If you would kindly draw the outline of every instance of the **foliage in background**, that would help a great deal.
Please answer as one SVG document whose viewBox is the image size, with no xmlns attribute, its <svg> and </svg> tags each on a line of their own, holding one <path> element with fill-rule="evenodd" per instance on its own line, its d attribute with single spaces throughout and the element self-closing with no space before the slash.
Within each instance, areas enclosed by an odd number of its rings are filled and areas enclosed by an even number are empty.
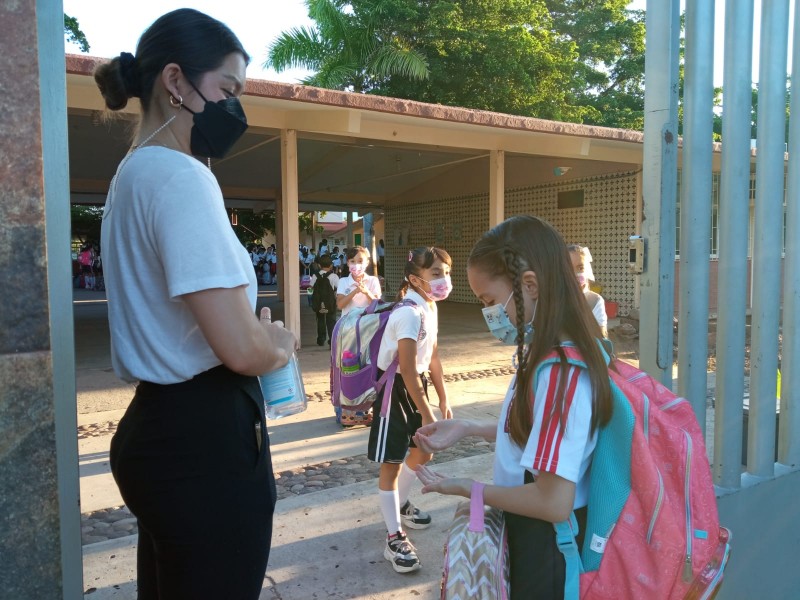
<svg viewBox="0 0 800 600">
<path fill-rule="evenodd" d="M 643 122 L 644 12 L 626 10 L 626 0 L 344 0 L 307 0 L 309 15 L 316 23 L 315 28 L 290 30 L 271 49 L 267 64 L 278 70 L 300 66 L 316 72 L 307 81 L 315 85 L 526 116 L 627 127 L 641 128 Z M 404 72 L 378 73 L 369 66 L 366 39 L 394 44 L 427 64 L 429 74 L 424 80 Z M 370 77 L 331 76 L 335 73 L 370 73 Z"/>
<path fill-rule="evenodd" d="M 85 205 L 77 205 L 74 204 L 70 205 L 72 233 L 72 239 L 79 239 L 82 245 L 88 242 L 95 242 L 99 244 L 103 210 L 103 206 Z"/>
<path fill-rule="evenodd" d="M 367 12 L 350 10 L 350 3 L 342 0 L 305 0 L 309 15 L 317 23 L 314 28 L 298 27 L 282 33 L 271 45 L 264 66 L 273 68 L 277 71 L 300 66 L 313 70 L 314 74 L 303 80 L 303 84 L 326 88 L 362 92 L 371 91 L 378 82 L 395 75 L 416 81 L 429 77 L 428 66 L 424 56 L 413 47 L 401 33 L 386 25 L 396 17 L 393 0 L 376 0 Z"/>
<path fill-rule="evenodd" d="M 68 42 L 77 44 L 81 52 L 89 53 L 90 49 L 90 46 L 84 33 L 81 30 L 77 18 L 64 14 L 64 29 L 66 41 Z"/>
</svg>

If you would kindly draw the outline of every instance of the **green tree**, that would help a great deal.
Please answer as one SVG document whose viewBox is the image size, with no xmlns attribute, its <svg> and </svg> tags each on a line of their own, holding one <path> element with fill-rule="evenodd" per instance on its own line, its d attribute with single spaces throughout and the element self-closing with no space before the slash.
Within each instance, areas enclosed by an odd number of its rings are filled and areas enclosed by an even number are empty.
<svg viewBox="0 0 800 600">
<path fill-rule="evenodd" d="M 257 211 L 245 209 L 226 209 L 232 222 L 236 222 L 233 229 L 241 243 L 246 246 L 251 243 L 261 243 L 265 233 L 276 233 L 276 214 L 273 210 Z M 317 225 L 312 212 L 299 213 L 298 222 L 298 228 L 301 233 L 321 233 L 324 229 Z M 319 214 L 324 216 L 324 212 Z"/>
<path fill-rule="evenodd" d="M 81 51 L 87 53 L 90 51 L 90 46 L 84 33 L 81 30 L 77 18 L 64 14 L 64 30 L 67 43 L 68 42 L 75 43 Z"/>
<path fill-rule="evenodd" d="M 71 219 L 72 239 L 77 239 L 83 244 L 92 241 L 99 242 L 103 210 L 103 206 L 87 205 L 70 205 Z"/>
<path fill-rule="evenodd" d="M 411 0 L 394 0 L 395 13 L 404 17 L 385 25 L 393 27 L 428 59 L 431 76 L 421 84 L 402 77 L 390 77 L 374 89 L 375 93 L 441 104 L 496 111 L 513 114 L 580 122 L 586 115 L 585 108 L 572 102 L 569 94 L 572 66 L 577 57 L 574 42 L 559 37 L 554 32 L 552 20 L 543 0 L 430 0 L 426 2 Z M 353 0 L 353 11 L 369 11 L 376 0 Z"/>
<path fill-rule="evenodd" d="M 424 56 L 411 46 L 405 38 L 385 25 L 392 16 L 393 0 L 376 0 L 369 11 L 356 11 L 350 3 L 344 0 L 306 0 L 309 16 L 317 23 L 315 28 L 298 27 L 283 33 L 271 45 L 264 66 L 273 68 L 279 72 L 291 67 L 303 67 L 316 72 L 302 81 L 306 85 L 359 92 L 371 91 L 376 82 L 392 76 L 399 76 L 413 80 L 423 80 L 429 75 L 428 66 Z"/>
</svg>

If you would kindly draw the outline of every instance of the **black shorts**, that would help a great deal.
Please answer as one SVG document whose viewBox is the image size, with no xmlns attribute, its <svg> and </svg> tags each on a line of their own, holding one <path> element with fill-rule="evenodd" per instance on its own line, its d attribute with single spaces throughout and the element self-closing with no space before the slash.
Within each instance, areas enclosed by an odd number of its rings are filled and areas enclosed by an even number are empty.
<svg viewBox="0 0 800 600">
<path fill-rule="evenodd" d="M 373 415 L 368 446 L 368 458 L 373 461 L 381 463 L 403 463 L 409 448 L 416 447 L 412 438 L 422 424 L 422 418 L 406 388 L 402 376 L 397 374 L 392 388 L 390 409 L 386 417 L 381 417 L 383 398 L 383 389 L 379 390 L 378 397 L 372 408 Z M 423 386 L 427 394 L 427 380 L 422 376 Z M 379 375 L 384 374 L 379 369 Z"/>
</svg>

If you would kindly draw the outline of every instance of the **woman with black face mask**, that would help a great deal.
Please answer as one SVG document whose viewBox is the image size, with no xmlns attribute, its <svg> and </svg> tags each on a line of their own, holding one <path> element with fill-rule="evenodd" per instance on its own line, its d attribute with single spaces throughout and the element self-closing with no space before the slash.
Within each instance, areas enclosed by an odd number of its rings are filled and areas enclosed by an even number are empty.
<svg viewBox="0 0 800 600">
<path fill-rule="evenodd" d="M 134 397 L 111 443 L 111 468 L 123 498 L 139 522 L 138 598 L 219 598 L 258 599 L 269 555 L 276 495 L 261 391 L 256 376 L 284 366 L 297 346 L 296 337 L 266 315 L 255 318 L 257 284 L 251 259 L 230 228 L 221 190 L 206 161 L 224 156 L 248 126 L 239 100 L 244 88 L 248 56 L 236 36 L 223 24 L 195 10 L 181 9 L 162 16 L 142 34 L 135 55 L 124 53 L 96 69 L 95 79 L 109 110 L 124 109 L 129 98 L 140 98 L 142 116 L 129 153 L 123 158 L 110 185 L 103 218 L 102 241 L 114 370 L 124 380 L 138 383 Z"/>
</svg>

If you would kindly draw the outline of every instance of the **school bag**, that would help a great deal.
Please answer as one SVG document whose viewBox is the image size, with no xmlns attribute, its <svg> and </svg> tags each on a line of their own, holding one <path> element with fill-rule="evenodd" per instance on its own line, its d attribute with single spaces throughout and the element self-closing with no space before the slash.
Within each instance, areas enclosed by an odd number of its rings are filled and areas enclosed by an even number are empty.
<svg viewBox="0 0 800 600">
<path fill-rule="evenodd" d="M 462 501 L 458 504 L 444 549 L 444 562 L 440 600 L 507 600 L 509 596 L 509 565 L 507 553 L 507 533 L 503 510 L 484 506 L 482 486 L 473 485 L 470 500 Z"/>
<path fill-rule="evenodd" d="M 675 394 L 646 373 L 616 359 L 609 369 L 613 401 L 613 414 L 610 422 L 600 429 L 593 459 L 583 548 L 577 548 L 575 519 L 554 524 L 558 544 L 566 559 L 565 600 L 683 599 L 695 600 L 713 597 L 720 586 L 730 550 L 730 531 L 719 525 L 715 492 L 703 436 L 690 403 Z M 585 368 L 585 364 L 574 346 L 564 344 L 562 348 L 568 362 Z M 559 355 L 553 352 L 537 368 L 537 376 L 545 365 L 560 362 Z"/>
<path fill-rule="evenodd" d="M 300 286 L 301 290 L 308 290 L 311 286 L 311 276 L 309 272 L 309 268 L 307 266 L 304 273 L 301 277 L 300 282 Z"/>
<path fill-rule="evenodd" d="M 320 272 L 317 276 L 312 289 L 312 308 L 314 312 L 321 314 L 325 314 L 336 311 L 336 296 L 329 279 L 331 272 Z"/>
<path fill-rule="evenodd" d="M 331 349 L 331 400 L 339 423 L 345 425 L 362 423 L 360 419 L 352 419 L 358 412 L 364 415 L 363 424 L 368 424 L 366 413 L 375 401 L 379 390 L 384 387 L 381 417 L 388 414 L 392 389 L 399 365 L 397 357 L 379 378 L 378 373 L 377 359 L 384 332 L 391 313 L 399 307 L 408 306 L 415 308 L 422 317 L 422 309 L 410 300 L 388 303 L 375 299 L 366 307 L 349 311 L 338 320 L 333 329 Z"/>
</svg>

